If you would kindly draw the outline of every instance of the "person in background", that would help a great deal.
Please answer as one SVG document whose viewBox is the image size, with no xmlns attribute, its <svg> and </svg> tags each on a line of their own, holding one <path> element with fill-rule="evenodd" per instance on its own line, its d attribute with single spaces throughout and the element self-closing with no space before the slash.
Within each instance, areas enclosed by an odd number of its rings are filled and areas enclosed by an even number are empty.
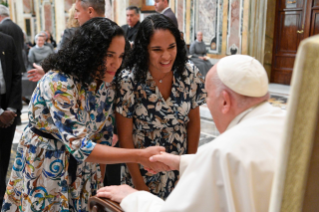
<svg viewBox="0 0 319 212">
<path fill-rule="evenodd" d="M 40 33 L 35 36 L 35 39 L 36 45 L 29 50 L 28 59 L 29 63 L 28 64 L 28 71 L 33 70 L 35 66 L 41 66 L 42 61 L 49 56 L 49 55 L 54 53 L 52 49 L 47 45 L 45 45 L 45 35 L 42 33 Z M 29 104 L 31 96 L 35 88 L 36 88 L 37 82 L 31 81 L 28 78 L 28 73 L 24 73 L 22 77 L 22 100 Z"/>
<path fill-rule="evenodd" d="M 0 32 L 0 136 L 1 134 L 0 163 L 0 212 L 5 192 L 6 177 L 9 164 L 10 158 L 11 149 L 16 127 L 17 123 L 17 110 L 22 106 L 21 99 L 21 82 L 20 65 L 14 41 L 12 37 Z"/>
<path fill-rule="evenodd" d="M 123 31 L 124 30 L 126 38 L 128 39 L 131 44 L 132 45 L 135 39 L 140 23 L 139 19 L 140 19 L 139 9 L 135 6 L 130 6 L 126 8 L 126 18 L 127 24 L 122 26 Z"/>
<path fill-rule="evenodd" d="M 51 32 L 49 30 L 45 30 L 45 31 L 47 35 L 46 43 L 51 44 L 53 47 L 54 48 L 58 47 L 57 46 L 56 42 L 52 36 Z"/>
<path fill-rule="evenodd" d="M 105 1 L 103 0 L 76 0 L 75 5 L 75 12 L 74 17 L 78 22 L 80 26 L 84 24 L 84 23 L 92 18 L 97 17 L 104 17 L 105 9 Z M 72 40 L 74 35 L 78 28 L 79 27 L 71 27 L 73 28 L 68 28 L 64 30 L 63 36 L 61 40 L 60 47 L 58 50 L 60 50 L 64 48 L 64 46 Z M 40 67 L 35 66 L 34 69 L 33 69 L 28 72 L 30 81 L 37 81 L 42 78 L 45 73 L 43 69 Z"/>
<path fill-rule="evenodd" d="M 155 8 L 156 12 L 157 12 L 166 16 L 172 21 L 177 28 L 178 28 L 178 23 L 175 15 L 169 6 L 169 0 L 155 0 L 154 3 Z"/>
<path fill-rule="evenodd" d="M 45 36 L 41 33 L 42 34 L 37 34 L 35 37 L 36 46 L 32 47 L 29 52 L 28 57 L 29 64 L 28 69 L 29 70 L 33 69 L 33 64 L 41 65 L 42 61 L 46 58 L 51 54 L 54 53 L 52 49 L 48 46 L 44 45 L 45 43 Z"/>
<path fill-rule="evenodd" d="M 213 65 L 210 63 L 209 58 L 208 56 L 207 58 L 206 52 L 207 52 L 205 43 L 203 41 L 203 35 L 201 31 L 197 32 L 196 40 L 190 45 L 190 49 L 189 54 L 191 55 L 190 59 L 200 71 L 203 76 L 206 77 L 207 74 L 210 69 Z"/>
<path fill-rule="evenodd" d="M 29 123 L 24 130 L 18 145 L 16 157 L 8 184 L 2 207 L 2 211 L 77 211 L 88 212 L 87 202 L 89 197 L 96 194 L 97 189 L 102 188 L 103 176 L 102 167 L 109 163 L 133 162 L 139 162 L 148 167 L 154 168 L 147 158 L 166 149 L 162 147 L 154 147 L 142 150 L 131 150 L 112 147 L 113 122 L 114 118 L 113 105 L 115 94 L 112 83 L 114 77 L 121 66 L 125 53 L 129 48 L 129 44 L 125 40 L 123 30 L 115 23 L 105 18 L 93 18 L 84 24 L 76 33 L 72 42 L 68 43 L 66 47 L 57 53 L 52 55 L 43 62 L 43 68 L 48 72 L 38 83 L 37 87 L 33 94 L 29 109 Z M 167 168 L 158 163 L 156 169 Z"/>
<path fill-rule="evenodd" d="M 15 43 L 16 51 L 17 54 L 20 67 L 20 75 L 26 72 L 26 68 L 23 65 L 23 57 L 22 57 L 24 49 L 24 38 L 22 29 L 15 23 L 10 19 L 10 14 L 9 10 L 6 6 L 2 5 L 0 5 L 0 32 L 2 32 L 12 37 Z M 22 108 L 22 104 L 21 103 L 21 107 L 17 109 L 17 125 L 21 125 L 21 116 L 20 118 Z"/>
<path fill-rule="evenodd" d="M 179 212 L 214 211 L 268 212 L 271 192 L 277 161 L 280 156 L 280 149 L 282 145 L 282 138 L 286 112 L 276 107 L 271 106 L 267 101 L 269 97 L 267 73 L 262 64 L 250 56 L 242 55 L 235 55 L 222 58 L 209 72 L 206 78 L 205 86 L 208 94 L 207 99 L 207 104 L 217 128 L 221 134 L 211 142 L 201 146 L 196 154 L 179 156 L 165 153 L 151 157 L 150 161 L 160 161 L 166 164 L 173 170 L 180 170 L 181 176 L 177 185 L 166 201 L 143 191 L 137 191 L 127 185 L 108 187 L 98 190 L 97 196 L 110 198 L 121 203 L 122 208 L 128 212 L 145 212 L 172 211 Z"/>
<path fill-rule="evenodd" d="M 181 38 L 179 30 L 175 26 L 167 17 L 161 14 L 155 14 L 145 18 L 141 24 L 136 36 L 135 43 L 125 66 L 127 69 L 122 72 L 118 80 L 118 86 L 116 106 L 116 120 L 120 146 L 124 148 L 131 148 L 142 149 L 151 146 L 161 146 L 165 147 L 166 151 L 178 155 L 196 153 L 198 145 L 200 133 L 200 125 L 199 106 L 205 103 L 206 93 L 204 89 L 204 81 L 196 67 L 187 62 L 187 55 L 184 48 L 185 44 Z M 156 195 L 161 198 L 165 199 L 175 187 L 179 177 L 178 171 L 163 172 L 156 174 L 149 174 L 142 167 L 135 164 L 128 164 L 122 167 L 121 174 L 121 178 L 122 184 L 127 184 L 134 187 L 139 190 L 146 190 Z"/>
</svg>

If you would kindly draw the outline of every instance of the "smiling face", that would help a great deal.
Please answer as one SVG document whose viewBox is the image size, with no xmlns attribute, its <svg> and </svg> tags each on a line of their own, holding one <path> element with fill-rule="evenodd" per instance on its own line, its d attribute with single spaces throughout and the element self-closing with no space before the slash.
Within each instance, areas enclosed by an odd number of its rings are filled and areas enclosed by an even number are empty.
<svg viewBox="0 0 319 212">
<path fill-rule="evenodd" d="M 42 47 L 44 45 L 45 41 L 45 40 L 44 36 L 38 36 L 38 37 L 36 42 L 37 46 Z"/>
<path fill-rule="evenodd" d="M 160 76 L 161 74 L 165 74 L 171 71 L 176 58 L 177 52 L 177 46 L 175 38 L 171 32 L 169 30 L 165 30 L 159 29 L 160 30 L 155 30 L 155 31 L 150 40 L 150 42 L 148 46 L 149 60 L 149 70 L 153 76 L 155 75 Z"/>
<path fill-rule="evenodd" d="M 107 54 L 105 58 L 106 60 L 106 70 L 105 72 L 103 81 L 108 82 L 112 82 L 117 70 L 119 69 L 122 63 L 124 55 L 125 49 L 125 40 L 124 36 L 117 36 L 112 39 L 112 40 L 107 51 Z"/>
</svg>

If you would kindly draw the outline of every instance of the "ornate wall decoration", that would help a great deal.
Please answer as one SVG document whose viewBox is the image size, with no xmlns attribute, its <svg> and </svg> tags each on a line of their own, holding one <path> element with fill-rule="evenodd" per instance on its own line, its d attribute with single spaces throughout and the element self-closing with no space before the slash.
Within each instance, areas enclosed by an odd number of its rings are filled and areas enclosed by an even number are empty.
<svg viewBox="0 0 319 212">
<path fill-rule="evenodd" d="M 228 7 L 228 18 L 227 23 L 228 21 L 227 40 L 227 45 L 226 54 L 229 55 L 236 54 L 240 54 L 241 52 L 242 46 L 242 42 L 243 22 L 243 12 L 244 0 L 229 0 Z"/>
<path fill-rule="evenodd" d="M 205 0 L 199 0 L 195 2 L 195 11 L 194 15 L 195 29 L 192 33 L 194 37 L 190 40 L 195 40 L 196 32 L 200 30 L 203 34 L 203 40 L 208 48 L 208 53 L 215 54 L 220 54 L 222 46 L 222 24 L 223 18 L 222 20 L 223 10 L 223 0 L 213 0 L 209 1 Z"/>
</svg>

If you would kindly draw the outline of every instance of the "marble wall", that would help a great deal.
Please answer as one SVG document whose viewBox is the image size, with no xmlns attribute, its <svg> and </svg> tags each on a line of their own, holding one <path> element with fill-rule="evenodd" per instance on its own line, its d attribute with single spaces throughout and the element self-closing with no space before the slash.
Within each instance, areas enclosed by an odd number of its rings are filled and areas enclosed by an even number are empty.
<svg viewBox="0 0 319 212">
<path fill-rule="evenodd" d="M 185 42 L 190 45 L 195 39 L 195 35 L 197 31 L 202 31 L 207 48 L 208 55 L 212 58 L 218 59 L 228 55 L 238 53 L 251 55 L 255 57 L 264 64 L 266 69 L 270 73 L 271 66 L 275 4 L 276 0 L 177 0 L 170 0 L 170 6 L 175 13 L 178 20 L 180 30 L 184 32 Z M 68 17 L 67 13 L 72 4 L 76 0 L 9 0 L 9 4 L 16 6 L 10 8 L 12 15 L 18 24 L 25 30 L 25 19 L 30 19 L 30 28 L 32 32 L 31 39 L 39 31 L 47 29 L 51 30 L 55 39 L 59 42 L 61 33 L 65 27 L 65 22 Z M 142 8 L 143 0 L 105 0 L 105 17 L 115 21 L 120 25 L 126 24 L 125 7 L 132 5 Z M 153 13 L 149 11 L 146 13 L 141 12 L 141 19 Z"/>
</svg>

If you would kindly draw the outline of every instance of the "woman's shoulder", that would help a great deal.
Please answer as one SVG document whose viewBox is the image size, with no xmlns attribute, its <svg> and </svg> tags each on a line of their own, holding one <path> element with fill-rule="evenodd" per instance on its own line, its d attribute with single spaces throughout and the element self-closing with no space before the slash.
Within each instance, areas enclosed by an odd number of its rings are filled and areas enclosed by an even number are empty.
<svg viewBox="0 0 319 212">
<path fill-rule="evenodd" d="M 127 69 L 123 69 L 123 71 L 122 69 L 119 75 L 119 79 L 124 82 L 128 83 L 130 82 L 131 84 L 134 80 L 134 75 L 132 70 Z"/>
<path fill-rule="evenodd" d="M 200 71 L 198 69 L 193 63 L 187 62 L 185 66 L 184 75 L 187 76 L 194 75 L 198 75 L 196 74 Z"/>
<path fill-rule="evenodd" d="M 74 84 L 78 82 L 78 81 L 77 77 L 73 76 L 74 75 L 67 74 L 61 71 L 57 70 L 51 70 L 47 72 L 42 79 L 42 81 L 47 82 L 58 82 L 62 84 Z"/>
</svg>

